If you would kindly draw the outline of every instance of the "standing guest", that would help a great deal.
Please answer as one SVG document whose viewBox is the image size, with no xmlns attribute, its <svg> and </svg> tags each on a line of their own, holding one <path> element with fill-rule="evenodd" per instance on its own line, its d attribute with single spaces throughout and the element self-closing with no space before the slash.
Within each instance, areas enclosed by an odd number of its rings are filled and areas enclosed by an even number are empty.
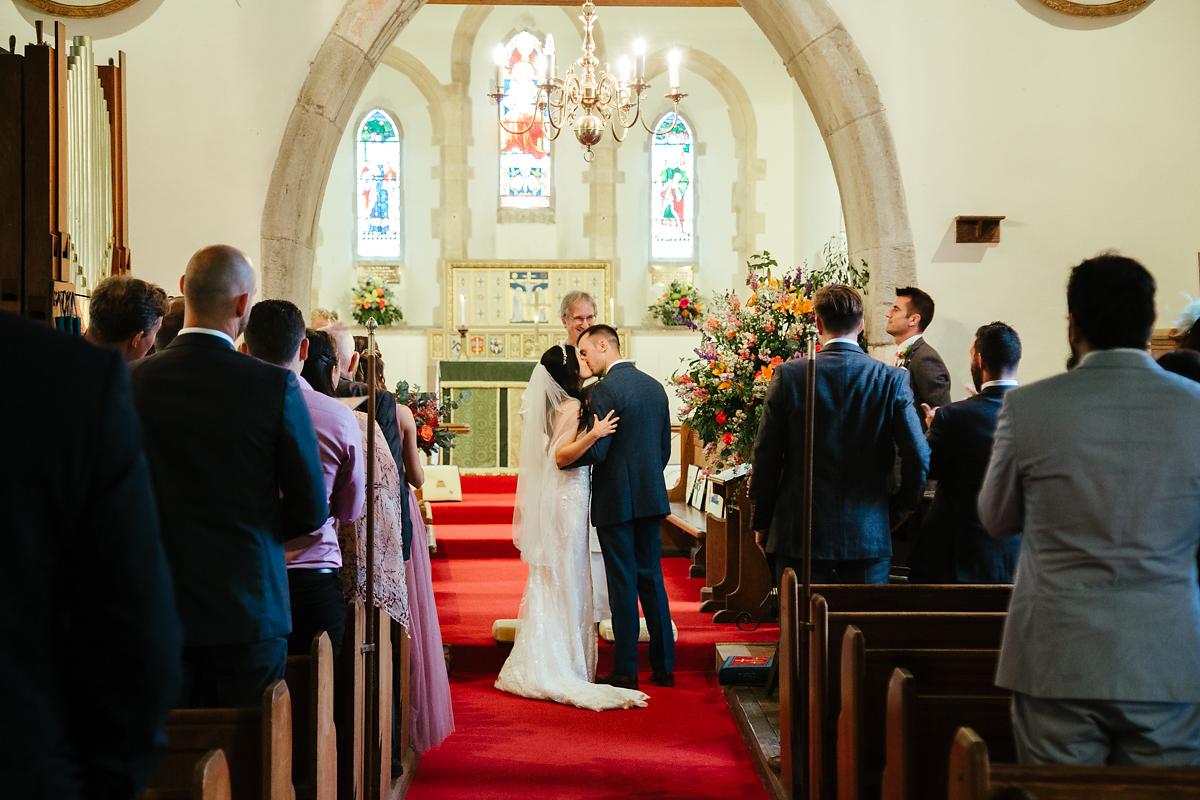
<svg viewBox="0 0 1200 800">
<path fill-rule="evenodd" d="M 342 325 L 333 325 L 324 329 L 332 338 L 335 346 L 338 369 L 338 378 L 334 388 L 337 397 L 364 396 L 368 394 L 367 384 L 353 379 L 361 356 L 355 348 L 354 336 Z M 402 491 L 408 494 L 405 478 L 402 442 L 396 398 L 392 393 L 385 390 L 377 392 L 375 419 L 384 435 L 387 446 L 400 473 Z M 412 524 L 407 501 L 402 504 L 403 518 L 402 532 L 405 561 L 411 556 Z"/>
<path fill-rule="evenodd" d="M 93 291 L 89 307 L 89 323 L 85 338 L 94 343 L 114 348 L 121 352 L 128 363 L 145 357 L 153 346 L 168 307 L 166 292 L 160 287 L 129 275 L 106 277 Z"/>
<path fill-rule="evenodd" d="M 1200 523 L 1200 385 L 1158 368 L 1146 351 L 1155 315 L 1155 281 L 1134 259 L 1107 254 L 1084 261 L 1072 270 L 1067 289 L 1069 341 L 1080 362 L 1074 370 L 1009 392 L 999 417 L 991 460 L 979 499 L 979 516 L 988 533 L 1000 539 L 1023 531 L 1020 559 L 999 660 L 997 684 L 1013 691 L 1013 733 L 1020 763 L 1200 767 L 1200 587 L 1197 574 Z"/>
<path fill-rule="evenodd" d="M 950 403 L 950 375 L 938 352 L 924 338 L 924 333 L 933 320 L 935 307 L 932 297 L 921 289 L 913 287 L 903 287 L 896 290 L 896 300 L 887 315 L 886 332 L 892 336 L 897 348 L 895 366 L 905 369 L 909 372 L 915 405 L 919 409 L 924 405 L 939 407 Z"/>
<path fill-rule="evenodd" d="M 184 297 L 180 296 L 171 300 L 166 314 L 163 318 L 162 323 L 155 341 L 155 352 L 160 352 L 170 345 L 183 327 L 185 303 Z"/>
<path fill-rule="evenodd" d="M 1013 580 L 1020 548 L 1020 534 L 999 542 L 987 535 L 978 518 L 977 501 L 990 456 L 997 420 L 1007 392 L 1017 385 L 1016 372 L 1021 356 L 1021 342 L 1015 330 L 1001 321 L 979 327 L 970 350 L 970 369 L 977 395 L 928 412 L 930 457 L 929 478 L 937 482 L 934 501 L 912 550 L 910 581 L 914 583 L 1009 583 Z"/>
<path fill-rule="evenodd" d="M 313 637 L 323 631 L 328 632 L 335 658 L 340 651 L 345 629 L 346 610 L 341 585 L 342 556 L 337 536 L 338 525 L 353 523 L 362 513 L 365 496 L 365 461 L 361 450 L 359 429 L 353 411 L 330 395 L 316 391 L 300 373 L 311 348 L 300 309 L 287 300 L 263 300 L 253 307 L 244 333 L 245 351 L 257 358 L 288 370 L 297 376 L 301 392 L 316 434 L 330 515 L 318 530 L 284 543 L 292 618 L 289 653 L 301 655 L 309 653 Z M 330 358 L 325 365 L 326 380 L 331 382 L 336 370 L 336 361 Z M 325 337 L 327 353 L 333 350 L 328 335 L 315 330 L 312 335 Z"/>
<path fill-rule="evenodd" d="M 580 336 L 588 328 L 595 324 L 596 316 L 596 308 L 594 300 L 591 295 L 586 292 L 578 290 L 572 290 L 563 297 L 560 306 L 560 317 L 566 333 L 565 343 L 573 347 L 577 347 Z"/>
<path fill-rule="evenodd" d="M 1168 371 L 1182 376 L 1194 381 L 1200 382 L 1200 352 L 1190 349 L 1181 348 L 1165 353 L 1157 359 L 1158 365 Z"/>
<path fill-rule="evenodd" d="M 847 285 L 821 287 L 813 298 L 821 351 L 816 358 L 816 437 L 814 442 L 812 580 L 819 583 L 887 583 L 892 552 L 891 530 L 917 507 L 925 483 L 929 453 L 915 409 L 907 375 L 868 356 L 856 340 L 864 325 L 861 295 Z M 779 367 L 769 387 L 754 450 L 750 495 L 754 505 L 753 525 L 757 543 L 772 563 L 777 581 L 788 567 L 800 570 L 802 555 L 800 499 L 804 486 L 805 382 L 807 359 L 798 358 Z M 901 483 L 890 508 L 888 485 L 899 452 Z"/>
<path fill-rule="evenodd" d="M 6 456 L 0 463 L 0 523 L 10 570 L 0 585 L 0 605 L 5 611 L 0 663 L 0 762 L 4 797 L 63 800 L 140 797 L 164 753 L 163 723 L 178 694 L 180 627 L 159 532 L 159 523 L 125 364 L 113 350 L 102 349 L 0 312 L 0 340 L 5 363 L 22 365 L 22 374 L 39 392 L 0 392 L 0 418 L 14 422 L 5 433 Z M 47 435 L 69 418 L 78 424 L 69 435 L 48 443 Z"/>
<path fill-rule="evenodd" d="M 196 707 L 257 706 L 266 687 L 283 676 L 291 624 L 283 543 L 319 529 L 329 517 L 316 437 L 295 374 L 238 353 L 233 343 L 247 324 L 256 278 L 248 258 L 233 247 L 218 245 L 202 249 L 190 259 L 182 284 L 186 299 L 185 325 L 169 349 L 141 363 L 133 373 L 134 398 L 146 432 L 147 449 L 161 516 L 162 535 L 174 579 L 184 632 L 183 667 L 184 683 L 183 704 Z"/>
<path fill-rule="evenodd" d="M 320 308 L 314 308 L 311 312 L 311 320 L 310 327 L 317 329 L 325 328 L 338 323 L 338 315 L 336 311 Z"/>
</svg>

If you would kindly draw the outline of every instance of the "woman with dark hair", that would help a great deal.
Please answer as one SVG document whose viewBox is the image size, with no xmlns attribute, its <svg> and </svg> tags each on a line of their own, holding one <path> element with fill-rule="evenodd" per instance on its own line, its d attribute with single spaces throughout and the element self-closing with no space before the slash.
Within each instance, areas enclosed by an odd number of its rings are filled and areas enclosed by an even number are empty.
<svg viewBox="0 0 1200 800">
<path fill-rule="evenodd" d="M 305 330 L 308 341 L 308 355 L 303 365 L 301 375 L 311 385 L 314 390 L 330 396 L 336 396 L 334 390 L 337 384 L 337 359 L 333 338 L 324 330 L 310 329 Z"/>
<path fill-rule="evenodd" d="M 648 696 L 638 691 L 593 682 L 597 655 L 594 607 L 589 560 L 590 475 L 588 467 L 559 469 L 577 460 L 596 440 L 613 434 L 619 421 L 611 412 L 603 419 L 586 413 L 582 383 L 591 373 L 577 357 L 574 347 L 562 344 L 545 351 L 531 377 L 522 404 L 523 425 L 513 538 L 529 568 L 526 586 L 521 600 L 514 646 L 495 683 L 497 689 L 525 697 L 550 700 L 596 711 L 645 706 Z"/>
</svg>

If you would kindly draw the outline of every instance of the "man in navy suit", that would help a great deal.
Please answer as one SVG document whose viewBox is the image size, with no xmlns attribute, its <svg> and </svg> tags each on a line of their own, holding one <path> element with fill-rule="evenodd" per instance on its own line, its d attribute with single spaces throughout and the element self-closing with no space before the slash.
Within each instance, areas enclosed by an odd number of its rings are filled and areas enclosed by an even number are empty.
<svg viewBox="0 0 1200 800">
<path fill-rule="evenodd" d="M 673 686 L 674 641 L 670 612 L 661 569 L 661 521 L 670 513 L 663 472 L 671 456 L 670 421 L 667 397 L 663 385 L 621 357 L 619 339 L 615 330 L 608 325 L 595 325 L 585 330 L 578 340 L 578 353 L 594 374 L 604 376 L 590 394 L 590 413 L 603 418 L 612 410 L 622 421 L 615 435 L 598 440 L 574 465 L 592 464 L 592 523 L 596 526 L 606 570 L 615 643 L 614 672 L 596 681 L 633 689 L 638 687 L 637 646 L 639 637 L 638 602 L 640 597 L 648 631 L 652 682 L 661 686 Z"/>
<path fill-rule="evenodd" d="M 257 706 L 264 689 L 284 674 L 291 621 L 283 542 L 318 530 L 329 516 L 316 436 L 294 373 L 236 352 L 233 345 L 248 320 L 255 283 L 254 271 L 245 255 L 230 246 L 212 246 L 193 255 L 184 277 L 185 326 L 167 349 L 143 361 L 133 373 L 134 399 L 145 429 L 147 450 L 161 517 L 162 536 L 175 584 L 184 633 L 182 703 L 194 707 Z"/>
<path fill-rule="evenodd" d="M 978 328 L 971 349 L 971 372 L 977 395 L 939 408 L 923 407 L 929 423 L 930 478 L 937 481 L 935 498 L 912 550 L 910 580 L 915 583 L 1012 583 L 1020 549 L 1020 534 L 1004 540 L 992 539 L 978 520 L 977 501 L 991 453 L 997 422 L 1007 392 L 1018 384 L 1015 378 L 1021 355 L 1021 343 L 1016 331 L 1003 322 L 994 322 Z"/>
<path fill-rule="evenodd" d="M 851 287 L 839 284 L 820 288 L 813 299 L 821 350 L 816 358 L 816 412 L 813 475 L 814 497 L 812 555 L 813 582 L 887 583 L 891 556 L 891 530 L 917 507 L 926 480 L 928 450 L 916 412 L 907 373 L 871 358 L 856 343 L 863 326 L 862 297 Z M 772 563 L 778 581 L 789 566 L 799 572 L 803 559 L 801 502 L 804 480 L 806 358 L 798 358 L 779 367 L 769 388 L 754 449 L 750 496 L 754 504 L 753 523 L 757 542 Z M 889 494 L 888 483 L 899 452 L 901 481 L 894 499 Z"/>
<path fill-rule="evenodd" d="M 139 797 L 161 759 L 165 744 L 162 725 L 179 688 L 181 634 L 138 422 L 134 412 L 126 363 L 115 350 L 94 347 L 78 339 L 0 312 L 0 348 L 5 364 L 20 364 L 25 385 L 0 392 L 0 417 L 11 423 L 5 434 L 6 457 L 0 460 L 0 523 L 8 568 L 0 589 L 0 608 L 4 609 L 0 661 L 0 767 L 4 797 L 32 800 Z"/>
</svg>

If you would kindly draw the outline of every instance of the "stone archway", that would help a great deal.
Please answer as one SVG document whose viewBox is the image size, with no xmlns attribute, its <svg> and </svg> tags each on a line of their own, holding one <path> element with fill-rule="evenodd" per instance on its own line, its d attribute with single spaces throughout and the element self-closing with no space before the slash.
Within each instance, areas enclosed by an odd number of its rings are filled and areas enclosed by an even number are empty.
<svg viewBox="0 0 1200 800">
<path fill-rule="evenodd" d="M 882 319 L 896 286 L 916 282 L 915 254 L 901 174 L 891 131 L 875 80 L 858 47 L 827 0 L 742 0 L 742 4 L 775 48 L 809 104 L 827 147 L 839 188 L 851 259 L 866 259 L 872 274 L 868 320 Z M 337 144 L 361 92 L 391 43 L 421 6 L 423 0 L 348 0 L 314 59 L 285 130 L 271 177 L 261 223 L 263 295 L 288 298 L 308 308 L 314 256 L 314 239 L 324 192 Z"/>
</svg>

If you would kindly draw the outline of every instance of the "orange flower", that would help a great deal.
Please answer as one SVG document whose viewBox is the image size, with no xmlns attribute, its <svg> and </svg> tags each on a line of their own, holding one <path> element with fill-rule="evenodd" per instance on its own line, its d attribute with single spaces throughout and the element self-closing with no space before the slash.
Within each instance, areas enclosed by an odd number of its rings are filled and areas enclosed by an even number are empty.
<svg viewBox="0 0 1200 800">
<path fill-rule="evenodd" d="M 383 288 L 377 288 L 375 292 L 376 297 L 383 297 L 384 293 L 384 292 Z"/>
<path fill-rule="evenodd" d="M 432 442 L 434 434 L 431 426 L 427 425 L 422 425 L 418 432 L 419 437 L 426 442 Z"/>
</svg>

